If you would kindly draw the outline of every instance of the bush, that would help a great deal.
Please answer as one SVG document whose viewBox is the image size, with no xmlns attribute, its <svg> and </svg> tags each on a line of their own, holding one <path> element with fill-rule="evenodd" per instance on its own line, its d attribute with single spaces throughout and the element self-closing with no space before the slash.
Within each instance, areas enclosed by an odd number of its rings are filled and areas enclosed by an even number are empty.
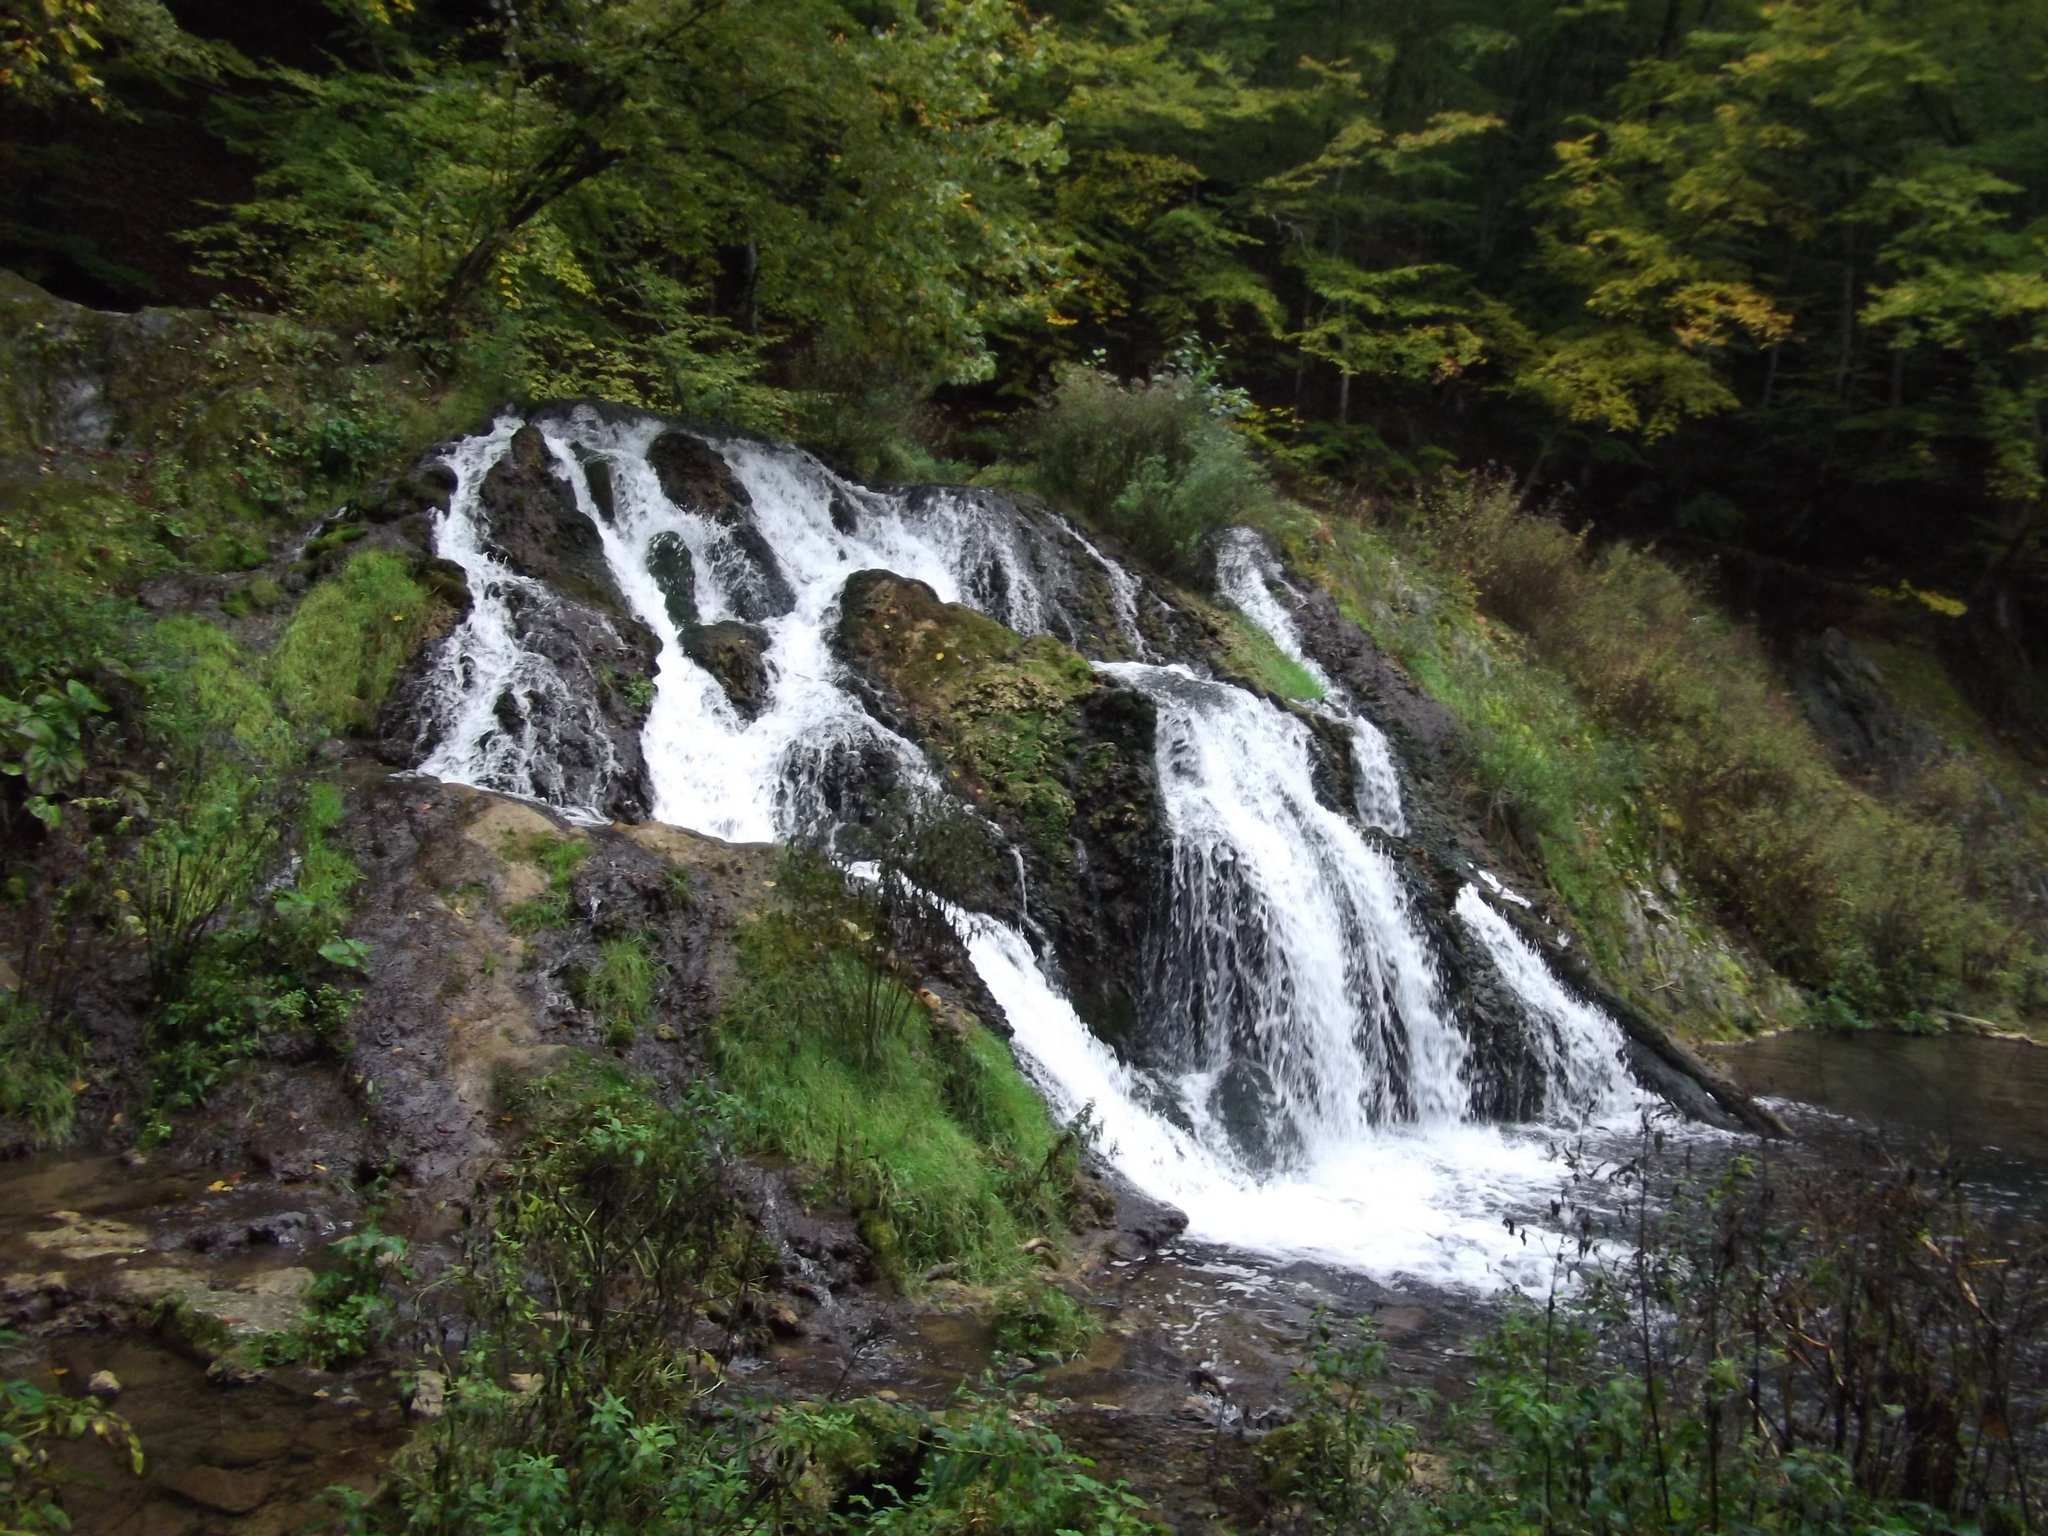
<svg viewBox="0 0 2048 1536">
<path fill-rule="evenodd" d="M 1245 521 L 1272 503 L 1272 493 L 1228 415 L 1233 399 L 1201 371 L 1171 370 L 1140 383 L 1124 384 L 1093 366 L 1073 366 L 1064 371 L 1031 436 L 1033 483 L 1052 500 L 1124 539 L 1140 556 L 1167 572 L 1192 573 L 1202 536 L 1212 529 Z"/>
<path fill-rule="evenodd" d="M 419 647 L 446 624 L 449 610 L 413 578 L 406 560 L 383 551 L 356 554 L 338 575 L 312 588 L 294 613 L 269 663 L 270 676 L 286 709 L 297 723 L 336 735 L 360 734 L 373 728 L 386 697 Z"/>
</svg>

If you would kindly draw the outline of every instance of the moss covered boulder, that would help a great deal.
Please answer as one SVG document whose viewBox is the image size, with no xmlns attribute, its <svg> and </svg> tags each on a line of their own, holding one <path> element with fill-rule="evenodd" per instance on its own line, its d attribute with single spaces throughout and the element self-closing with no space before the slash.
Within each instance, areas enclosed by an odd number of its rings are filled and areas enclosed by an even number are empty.
<svg viewBox="0 0 2048 1536">
<path fill-rule="evenodd" d="M 1011 831 L 1030 864 L 1032 916 L 1052 935 L 1077 1006 L 1093 1025 L 1112 1037 L 1123 1037 L 1136 1021 L 1143 970 L 1130 957 L 1142 951 L 1157 909 L 1156 876 L 1165 868 L 1163 828 L 1153 761 L 1155 718 L 1150 702 L 1096 673 L 1080 655 L 1049 636 L 1022 637 L 970 608 L 942 602 L 926 584 L 878 570 L 852 576 L 842 599 L 839 645 L 878 714 L 921 743 L 960 794 Z"/>
</svg>

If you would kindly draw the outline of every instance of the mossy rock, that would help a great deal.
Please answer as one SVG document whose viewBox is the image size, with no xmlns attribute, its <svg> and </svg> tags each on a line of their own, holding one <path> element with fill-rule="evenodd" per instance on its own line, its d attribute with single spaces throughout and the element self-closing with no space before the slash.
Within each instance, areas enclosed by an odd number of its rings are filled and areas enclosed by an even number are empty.
<svg viewBox="0 0 2048 1536">
<path fill-rule="evenodd" d="M 929 585 L 873 570 L 850 578 L 842 599 L 841 644 L 862 671 L 886 690 L 894 706 L 970 795 L 1023 831 L 1039 857 L 1054 867 L 1068 864 L 1073 802 L 1066 780 L 1080 749 L 1077 703 L 1102 685 L 1084 658 L 1049 637 L 1022 637 L 970 608 L 941 602 Z"/>
<path fill-rule="evenodd" d="M 1151 702 L 1097 674 L 1084 658 L 1049 636 L 1022 637 L 970 608 L 942 602 L 928 585 L 873 570 L 850 577 L 842 598 L 839 649 L 869 686 L 874 707 L 923 744 L 963 794 L 1008 828 L 1027 854 L 1034 913 L 1053 935 L 1076 1005 L 1092 1025 L 1113 1038 L 1129 1034 L 1137 1022 L 1142 968 L 1129 964 L 1132 947 L 1142 948 L 1157 908 L 1155 882 L 1164 865 L 1163 825 L 1153 761 L 1156 721 Z"/>
</svg>

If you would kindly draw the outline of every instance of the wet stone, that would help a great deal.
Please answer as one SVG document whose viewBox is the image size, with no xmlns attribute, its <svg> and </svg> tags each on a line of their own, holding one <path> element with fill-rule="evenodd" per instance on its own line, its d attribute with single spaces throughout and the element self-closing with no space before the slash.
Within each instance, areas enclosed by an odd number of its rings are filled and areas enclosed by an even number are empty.
<svg viewBox="0 0 2048 1536">
<path fill-rule="evenodd" d="M 273 1485 L 268 1475 L 207 1466 L 191 1468 L 168 1479 L 164 1486 L 177 1495 L 203 1508 L 223 1514 L 242 1515 L 256 1511 L 270 1496 Z"/>
</svg>

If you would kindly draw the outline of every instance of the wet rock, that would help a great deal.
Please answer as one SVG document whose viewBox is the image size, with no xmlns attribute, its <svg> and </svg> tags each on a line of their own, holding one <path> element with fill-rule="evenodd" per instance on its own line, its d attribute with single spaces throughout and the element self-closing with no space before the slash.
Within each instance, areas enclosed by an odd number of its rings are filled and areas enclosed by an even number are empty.
<svg viewBox="0 0 2048 1536">
<path fill-rule="evenodd" d="M 103 1369 L 96 1372 L 90 1377 L 86 1389 L 87 1395 L 102 1401 L 111 1401 L 119 1396 L 122 1390 L 122 1383 L 113 1371 Z"/>
<path fill-rule="evenodd" d="M 681 537 L 673 531 L 665 530 L 656 534 L 647 547 L 646 562 L 650 573 L 663 593 L 665 606 L 670 619 L 679 632 L 686 632 L 696 623 L 695 580 L 693 557 Z"/>
<path fill-rule="evenodd" d="M 769 638 L 759 626 L 732 621 L 693 626 L 684 633 L 684 650 L 693 660 L 716 678 L 739 713 L 748 720 L 756 719 L 768 702 L 769 680 L 764 658 Z"/>
<path fill-rule="evenodd" d="M 237 1471 L 200 1465 L 172 1475 L 162 1486 L 199 1507 L 221 1514 L 246 1515 L 261 1507 L 271 1495 L 273 1483 L 269 1476 L 255 1471 Z"/>
<path fill-rule="evenodd" d="M 751 498 L 718 451 L 698 437 L 680 430 L 668 430 L 655 439 L 645 455 L 669 501 L 723 524 L 736 524 L 752 512 Z"/>
<path fill-rule="evenodd" d="M 1128 1236 L 1140 1246 L 1140 1254 L 1165 1246 L 1183 1233 L 1188 1225 L 1188 1216 L 1176 1206 L 1148 1195 L 1113 1172 L 1114 1223 L 1119 1235 Z"/>
<path fill-rule="evenodd" d="M 260 1217 L 248 1224 L 246 1231 L 247 1240 L 253 1243 L 276 1245 L 301 1245 L 318 1233 L 312 1216 L 303 1211 L 291 1210 Z"/>
<path fill-rule="evenodd" d="M 754 523 L 751 496 L 715 448 L 691 434 L 674 428 L 657 438 L 646 455 L 668 500 L 715 523 L 727 545 L 718 567 L 728 596 L 742 620 L 756 621 L 788 613 L 794 605 L 794 592 L 781 570 L 774 550 Z M 676 586 L 663 581 L 674 614 Z"/>
<path fill-rule="evenodd" d="M 628 611 L 611 575 L 597 527 L 581 512 L 539 428 L 529 424 L 514 433 L 506 455 L 486 473 L 479 495 L 489 545 L 511 568 L 539 580 L 579 601 L 615 615 Z"/>
<path fill-rule="evenodd" d="M 447 510 L 457 483 L 454 473 L 444 464 L 427 459 L 410 470 L 376 486 L 357 499 L 354 506 L 366 520 L 375 523 L 391 523 L 420 514 Z"/>
<path fill-rule="evenodd" d="M 1027 860 L 1033 917 L 1052 935 L 1071 997 L 1082 1016 L 1113 1044 L 1127 1041 L 1136 1028 L 1144 974 L 1131 957 L 1144 954 L 1157 908 L 1155 883 L 1163 868 L 1163 824 L 1153 763 L 1156 716 L 1150 701 L 1098 675 L 1074 652 L 1048 636 L 1021 637 L 971 608 L 941 602 L 928 585 L 881 571 L 866 571 L 848 579 L 836 641 L 876 714 L 926 747 L 977 806 L 1004 827 Z M 1015 887 L 987 880 L 982 888 L 944 892 L 964 905 L 1001 914 L 1014 908 Z"/>
<path fill-rule="evenodd" d="M 422 1420 L 437 1420 L 446 1412 L 447 1382 L 445 1374 L 434 1370 L 421 1370 L 416 1374 L 411 1392 L 407 1402 L 407 1411 L 412 1417 Z"/>
</svg>

